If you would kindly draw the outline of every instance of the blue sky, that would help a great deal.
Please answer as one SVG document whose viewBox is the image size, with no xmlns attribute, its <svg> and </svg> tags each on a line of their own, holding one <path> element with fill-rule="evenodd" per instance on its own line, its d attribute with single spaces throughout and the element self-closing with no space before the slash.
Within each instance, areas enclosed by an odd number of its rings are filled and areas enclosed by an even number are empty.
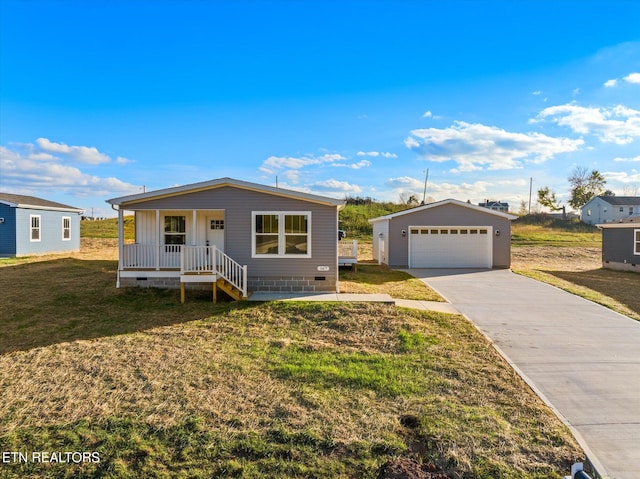
<svg viewBox="0 0 640 479">
<path fill-rule="evenodd" d="M 105 200 L 112 197 L 227 176 L 260 183 L 285 187 L 336 197 L 365 196 L 398 202 L 401 193 L 422 196 L 425 173 L 429 169 L 427 197 L 478 202 L 487 198 L 512 202 L 514 211 L 528 196 L 531 177 L 534 191 L 546 185 L 567 200 L 567 177 L 577 165 L 601 171 L 608 180 L 607 187 L 619 195 L 640 191 L 640 1 L 602 1 L 268 1 L 146 0 L 76 1 L 0 0 L 0 190 L 42 197 L 83 208 L 97 216 L 113 216 Z"/>
</svg>

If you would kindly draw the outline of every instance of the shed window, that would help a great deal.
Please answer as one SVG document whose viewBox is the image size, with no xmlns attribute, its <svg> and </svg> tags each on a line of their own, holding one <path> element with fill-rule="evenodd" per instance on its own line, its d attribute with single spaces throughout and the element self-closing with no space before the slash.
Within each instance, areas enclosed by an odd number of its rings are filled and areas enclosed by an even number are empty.
<svg viewBox="0 0 640 479">
<path fill-rule="evenodd" d="M 310 247 L 311 212 L 253 212 L 253 257 L 311 257 Z"/>
<path fill-rule="evenodd" d="M 640 229 L 636 229 L 635 231 L 634 229 L 634 254 L 636 255 L 640 255 Z"/>
<path fill-rule="evenodd" d="M 41 215 L 30 215 L 30 242 L 37 242 L 41 241 Z"/>
<path fill-rule="evenodd" d="M 62 217 L 62 239 L 63 241 L 67 241 L 71 240 L 71 218 L 69 217 Z"/>
<path fill-rule="evenodd" d="M 186 216 L 164 216 L 164 245 L 186 245 Z"/>
</svg>

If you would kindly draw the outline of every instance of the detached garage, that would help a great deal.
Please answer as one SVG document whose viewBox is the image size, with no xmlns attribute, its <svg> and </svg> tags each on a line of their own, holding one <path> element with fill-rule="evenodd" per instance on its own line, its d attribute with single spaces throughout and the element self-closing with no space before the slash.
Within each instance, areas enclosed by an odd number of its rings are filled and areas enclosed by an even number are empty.
<svg viewBox="0 0 640 479">
<path fill-rule="evenodd" d="M 449 199 L 369 220 L 373 226 L 373 256 L 378 262 L 392 267 L 427 268 L 510 268 L 511 221 L 517 216 L 491 210 L 453 199 Z"/>
</svg>

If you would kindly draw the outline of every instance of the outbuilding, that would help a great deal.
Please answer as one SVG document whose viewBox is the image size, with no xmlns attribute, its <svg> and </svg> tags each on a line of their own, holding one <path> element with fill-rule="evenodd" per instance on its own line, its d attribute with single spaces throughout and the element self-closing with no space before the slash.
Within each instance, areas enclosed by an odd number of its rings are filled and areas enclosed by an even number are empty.
<svg viewBox="0 0 640 479">
<path fill-rule="evenodd" d="M 378 262 L 392 267 L 407 268 L 510 268 L 511 220 L 518 218 L 507 213 L 492 210 L 453 199 L 447 199 L 369 220 L 373 227 L 373 256 Z"/>
<path fill-rule="evenodd" d="M 6 193 L 0 193 L 0 256 L 9 257 L 72 252 L 80 250 L 80 216 L 85 210 L 44 199 L 30 196 Z"/>
<path fill-rule="evenodd" d="M 640 215 L 630 217 L 623 221 L 616 223 L 608 223 L 596 225 L 602 230 L 602 255 L 603 267 L 609 269 L 640 272 Z"/>
</svg>

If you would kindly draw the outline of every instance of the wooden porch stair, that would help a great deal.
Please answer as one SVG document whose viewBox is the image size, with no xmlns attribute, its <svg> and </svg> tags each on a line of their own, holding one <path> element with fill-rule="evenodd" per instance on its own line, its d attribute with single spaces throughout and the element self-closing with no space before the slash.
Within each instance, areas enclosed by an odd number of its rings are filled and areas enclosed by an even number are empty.
<svg viewBox="0 0 640 479">
<path fill-rule="evenodd" d="M 227 280 L 223 278 L 219 278 L 216 282 L 214 286 L 214 304 L 217 300 L 217 291 L 218 289 L 222 291 L 236 301 L 247 300 L 249 293 L 244 297 L 242 292 Z"/>
</svg>

